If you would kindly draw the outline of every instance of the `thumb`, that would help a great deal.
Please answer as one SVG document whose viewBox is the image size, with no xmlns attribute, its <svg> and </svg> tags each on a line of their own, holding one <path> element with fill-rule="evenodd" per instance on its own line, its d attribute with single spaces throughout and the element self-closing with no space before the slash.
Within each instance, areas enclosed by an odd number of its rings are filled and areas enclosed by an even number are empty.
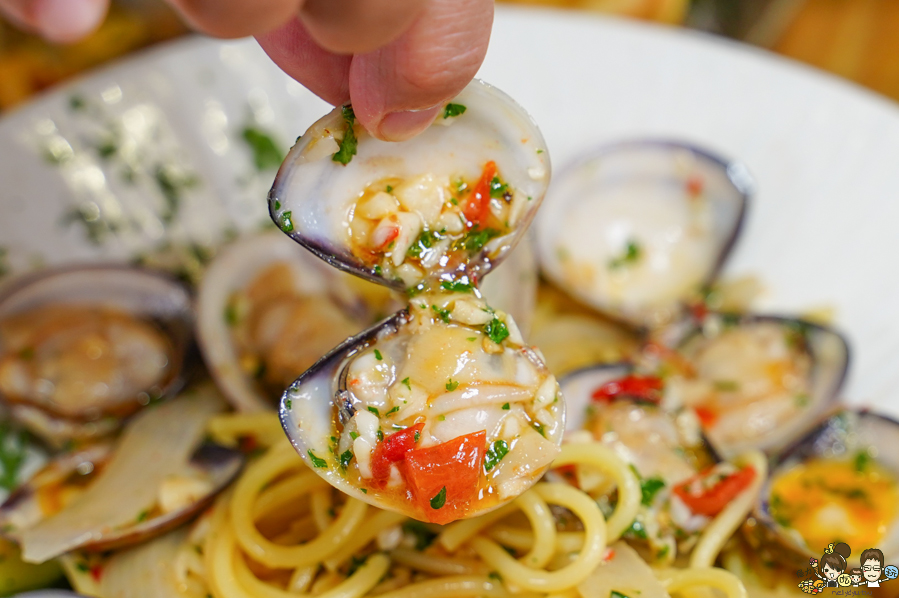
<svg viewBox="0 0 899 598">
<path fill-rule="evenodd" d="M 72 43 L 90 34 L 102 23 L 108 8 L 108 0 L 0 0 L 0 11 L 21 27 L 37 33 L 49 41 L 59 43 Z"/>
</svg>

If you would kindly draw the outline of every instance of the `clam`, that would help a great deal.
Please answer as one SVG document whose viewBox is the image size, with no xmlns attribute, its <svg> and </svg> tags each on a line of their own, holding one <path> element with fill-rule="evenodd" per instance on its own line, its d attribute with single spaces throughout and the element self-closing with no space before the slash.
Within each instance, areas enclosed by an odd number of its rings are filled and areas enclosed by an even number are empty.
<svg viewBox="0 0 899 598">
<path fill-rule="evenodd" d="M 715 277 L 738 236 L 752 186 L 751 178 L 742 164 L 729 162 L 697 148 L 673 142 L 637 141 L 604 147 L 587 155 L 556 176 L 537 224 L 538 254 L 543 272 L 551 281 L 580 301 L 614 317 L 641 327 L 657 328 L 678 318 L 684 304 Z"/>
<path fill-rule="evenodd" d="M 222 250 L 209 266 L 199 287 L 197 302 L 197 337 L 203 357 L 218 387 L 239 412 L 274 408 L 282 392 L 300 374 L 347 337 L 357 333 L 397 308 L 397 303 L 388 290 L 335 270 L 299 248 L 281 233 L 274 231 L 239 240 Z"/>
<path fill-rule="evenodd" d="M 419 295 L 407 309 L 340 346 L 304 374 L 283 396 L 281 410 L 282 425 L 295 447 L 317 473 L 343 492 L 374 505 L 405 513 L 414 518 L 441 523 L 485 512 L 513 499 L 540 478 L 556 454 L 563 433 L 564 411 L 557 384 L 537 352 L 524 344 L 510 315 L 481 311 L 487 305 L 472 294 Z M 473 322 L 471 314 L 490 317 Z"/>
<path fill-rule="evenodd" d="M 180 283 L 164 275 L 150 271 L 117 266 L 91 266 L 53 270 L 23 279 L 0 296 L 0 396 L 9 406 L 11 415 L 55 445 L 67 439 L 100 436 L 117 428 L 123 418 L 152 402 L 170 396 L 183 385 L 184 362 L 191 343 L 192 308 L 190 295 Z"/>
<path fill-rule="evenodd" d="M 820 559 L 828 544 L 838 540 L 848 542 L 855 557 L 867 548 L 878 547 L 889 564 L 899 558 L 899 460 L 896 450 L 899 423 L 885 416 L 865 410 L 846 409 L 833 414 L 777 458 L 754 510 L 754 516 L 764 530 L 792 555 L 796 563 L 807 563 L 809 557 Z"/>
<path fill-rule="evenodd" d="M 481 278 L 509 253 L 533 217 L 549 183 L 550 165 L 542 135 L 528 114 L 508 96 L 486 84 L 475 80 L 456 97 L 430 127 L 413 139 L 400 143 L 383 142 L 371 136 L 355 123 L 350 107 L 339 107 L 312 125 L 287 155 L 268 198 L 272 219 L 293 239 L 337 268 L 401 290 L 416 286 L 427 277 L 451 280 L 466 277 L 471 283 Z"/>
<path fill-rule="evenodd" d="M 98 443 L 74 452 L 61 454 L 10 495 L 0 508 L 0 515 L 5 535 L 20 544 L 25 562 L 44 562 L 76 548 L 89 551 L 107 551 L 138 543 L 179 526 L 199 514 L 237 475 L 243 464 L 243 455 L 237 451 L 203 441 L 207 419 L 223 408 L 222 402 L 208 391 L 198 390 L 142 413 L 129 422 L 117 444 Z"/>
<path fill-rule="evenodd" d="M 294 382 L 281 399 L 281 420 L 288 437 L 309 465 L 334 486 L 356 498 L 427 521 L 445 523 L 496 508 L 522 493 L 542 475 L 558 450 L 564 425 L 564 407 L 555 382 L 538 351 L 526 345 L 512 314 L 489 307 L 477 288 L 482 278 L 509 254 L 533 217 L 548 184 L 549 162 L 539 130 L 517 104 L 494 88 L 477 81 L 467 87 L 423 134 L 400 144 L 379 142 L 355 125 L 350 107 L 339 108 L 313 125 L 290 152 L 277 177 L 269 198 L 272 218 L 293 239 L 335 267 L 393 288 L 406 290 L 411 304 L 404 310 L 340 345 Z"/>
<path fill-rule="evenodd" d="M 797 319 L 758 315 L 734 316 L 711 314 L 680 343 L 679 354 L 689 365 L 690 371 L 668 377 L 666 388 L 669 400 L 694 408 L 700 416 L 710 443 L 724 455 L 733 455 L 755 447 L 772 455 L 793 442 L 812 427 L 836 401 L 848 368 L 849 352 L 846 342 L 839 333 L 829 328 Z"/>
</svg>

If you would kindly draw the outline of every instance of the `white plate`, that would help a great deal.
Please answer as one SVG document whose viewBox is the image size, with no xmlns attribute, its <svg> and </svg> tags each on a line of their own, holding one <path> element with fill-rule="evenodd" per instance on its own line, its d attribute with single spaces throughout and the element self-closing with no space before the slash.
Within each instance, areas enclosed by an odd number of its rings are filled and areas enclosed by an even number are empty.
<svg viewBox="0 0 899 598">
<path fill-rule="evenodd" d="M 765 282 L 764 310 L 793 314 L 826 305 L 835 309 L 837 326 L 848 334 L 854 354 L 846 398 L 899 415 L 899 230 L 899 167 L 899 110 L 891 103 L 843 82 L 754 49 L 695 33 L 573 13 L 503 8 L 498 11 L 491 49 L 480 76 L 511 94 L 531 112 L 543 130 L 557 168 L 594 145 L 638 136 L 665 137 L 690 141 L 745 163 L 757 178 L 758 193 L 749 210 L 747 225 L 726 270 L 729 275 L 755 274 Z M 249 230 L 266 222 L 265 194 L 273 172 L 256 173 L 239 131 L 249 122 L 274 132 L 283 147 L 326 110 L 325 104 L 280 73 L 251 41 L 225 42 L 191 39 L 157 49 L 85 79 L 31 104 L 0 122 L 0 247 L 9 250 L 6 263 L 12 271 L 84 259 L 129 259 L 169 241 L 214 244 L 231 229 Z M 167 203 L 153 174 L 161 164 L 199 182 L 184 192 L 179 215 L 168 228 L 160 222 Z M 124 160 L 98 157 L 110 122 L 127 132 L 119 154 L 133 153 L 134 183 L 123 180 Z M 80 205 L 89 219 L 99 206 L 102 216 L 89 227 L 81 221 L 63 225 L 64 216 Z M 117 222 L 120 230 L 92 244 L 86 232 L 102 230 L 103 221 Z M 48 149 L 64 156 L 70 144 L 73 157 L 60 166 L 44 160 Z M 72 97 L 85 99 L 87 108 L 72 110 Z"/>
</svg>

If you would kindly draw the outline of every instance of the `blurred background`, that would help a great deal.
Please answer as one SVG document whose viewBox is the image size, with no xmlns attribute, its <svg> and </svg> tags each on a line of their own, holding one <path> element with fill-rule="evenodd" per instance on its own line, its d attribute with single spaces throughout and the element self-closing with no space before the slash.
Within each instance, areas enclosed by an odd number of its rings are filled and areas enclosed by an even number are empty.
<svg viewBox="0 0 899 598">
<path fill-rule="evenodd" d="M 515 0 L 519 3 L 619 15 L 707 31 L 764 47 L 842 76 L 895 99 L 899 97 L 899 0 Z M 116 57 L 186 33 L 187 29 L 161 0 L 115 0 L 105 24 L 87 40 L 70 46 L 55 46 L 19 31 L 0 19 L 0 111 L 7 110 L 53 84 Z"/>
</svg>

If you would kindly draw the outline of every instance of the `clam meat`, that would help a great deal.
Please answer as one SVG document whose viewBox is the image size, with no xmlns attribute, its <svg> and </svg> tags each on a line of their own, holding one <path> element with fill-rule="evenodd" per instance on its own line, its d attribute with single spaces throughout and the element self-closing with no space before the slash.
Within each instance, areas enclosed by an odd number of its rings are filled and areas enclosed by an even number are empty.
<svg viewBox="0 0 899 598">
<path fill-rule="evenodd" d="M 520 495 L 542 475 L 557 452 L 564 425 L 564 405 L 556 383 L 538 350 L 527 345 L 511 314 L 490 307 L 480 294 L 479 282 L 509 254 L 533 217 L 548 183 L 549 164 L 541 134 L 526 113 L 500 91 L 476 81 L 464 90 L 425 132 L 407 143 L 381 143 L 355 125 L 350 107 L 339 108 L 313 125 L 290 152 L 270 193 L 270 213 L 285 233 L 330 264 L 383 285 L 407 291 L 409 307 L 363 333 L 344 342 L 296 380 L 282 396 L 281 422 L 291 441 L 312 468 L 334 486 L 359 499 L 430 522 L 445 523 L 491 510 Z"/>
</svg>

